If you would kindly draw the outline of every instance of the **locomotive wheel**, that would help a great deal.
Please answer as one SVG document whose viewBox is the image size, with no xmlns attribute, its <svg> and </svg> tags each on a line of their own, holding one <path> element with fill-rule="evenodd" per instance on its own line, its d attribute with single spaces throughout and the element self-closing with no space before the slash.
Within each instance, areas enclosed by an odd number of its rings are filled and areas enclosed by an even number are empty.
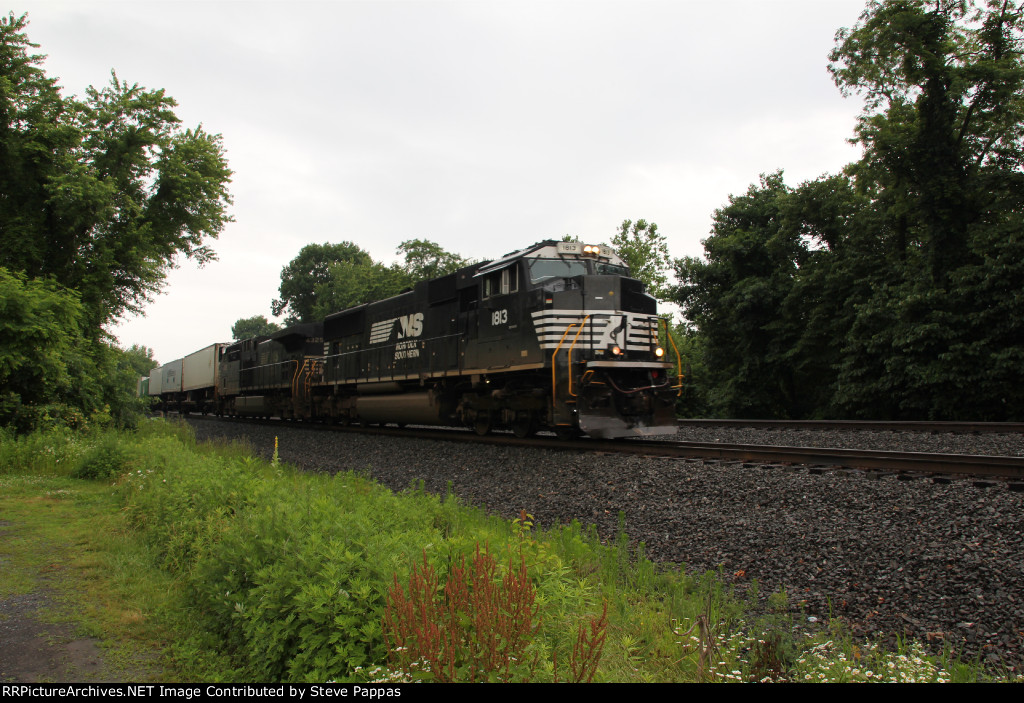
<svg viewBox="0 0 1024 703">
<path fill-rule="evenodd" d="M 484 436 L 489 434 L 492 428 L 492 422 L 490 414 L 485 411 L 477 411 L 473 426 L 474 432 L 479 436 Z"/>
<path fill-rule="evenodd" d="M 533 413 L 529 411 L 517 411 L 512 424 L 512 429 L 513 433 L 517 438 L 524 439 L 533 435 L 536 430 L 536 423 Z"/>
</svg>

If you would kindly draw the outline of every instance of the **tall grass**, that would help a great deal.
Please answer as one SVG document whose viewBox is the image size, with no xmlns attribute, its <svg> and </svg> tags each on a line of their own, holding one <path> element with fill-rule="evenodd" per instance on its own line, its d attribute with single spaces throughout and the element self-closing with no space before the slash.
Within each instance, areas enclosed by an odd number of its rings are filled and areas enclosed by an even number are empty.
<svg viewBox="0 0 1024 703">
<path fill-rule="evenodd" d="M 0 428 L 0 475 L 64 476 L 70 472 L 72 463 L 76 461 L 82 450 L 83 438 L 69 429 L 61 427 L 25 435 L 18 435 L 8 428 Z"/>
</svg>

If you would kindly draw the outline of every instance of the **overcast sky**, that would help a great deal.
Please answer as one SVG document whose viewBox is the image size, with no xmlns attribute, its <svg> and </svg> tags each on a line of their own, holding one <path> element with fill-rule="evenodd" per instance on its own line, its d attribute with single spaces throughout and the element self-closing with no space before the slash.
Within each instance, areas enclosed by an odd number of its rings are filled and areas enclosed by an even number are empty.
<svg viewBox="0 0 1024 703">
<path fill-rule="evenodd" d="M 237 318 L 269 313 L 283 267 L 305 244 L 351 240 L 388 264 L 401 241 L 424 237 L 466 257 L 487 260 L 547 238 L 571 234 L 592 242 L 608 241 L 622 219 L 647 218 L 667 236 L 673 256 L 701 256 L 713 212 L 767 173 L 783 168 L 790 186 L 837 170 L 859 156 L 848 142 L 861 101 L 841 98 L 826 69 L 836 30 L 855 24 L 865 0 L 600 1 L 384 0 L 301 2 L 47 0 L 8 6 L 16 14 L 29 13 L 28 35 L 48 57 L 45 67 L 71 95 L 108 82 L 111 68 L 124 80 L 173 95 L 183 124 L 222 134 L 233 176 L 234 220 L 213 244 L 220 260 L 200 269 L 187 263 L 170 274 L 164 292 L 145 311 L 113 329 L 123 345 L 149 345 L 163 364 L 229 336 Z"/>
</svg>

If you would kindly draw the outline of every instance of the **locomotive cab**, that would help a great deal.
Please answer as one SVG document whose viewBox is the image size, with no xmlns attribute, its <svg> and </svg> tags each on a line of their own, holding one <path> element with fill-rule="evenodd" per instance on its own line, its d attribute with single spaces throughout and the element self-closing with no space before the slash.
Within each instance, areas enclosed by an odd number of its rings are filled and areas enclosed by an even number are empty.
<svg viewBox="0 0 1024 703">
<path fill-rule="evenodd" d="M 538 420 L 564 437 L 580 433 L 605 438 L 675 433 L 674 405 L 679 387 L 670 384 L 671 365 L 658 345 L 659 322 L 655 299 L 646 293 L 642 283 L 628 277 L 628 267 L 608 248 L 572 242 L 547 241 L 483 266 L 475 275 L 482 280 L 482 298 L 487 317 L 481 324 L 480 342 L 493 338 L 507 341 L 497 355 L 509 362 L 516 356 L 509 342 L 518 342 L 520 362 L 538 364 L 542 373 L 534 375 L 534 396 L 541 387 L 545 395 L 545 411 Z M 530 408 L 512 408 L 514 430 L 517 417 Z"/>
</svg>

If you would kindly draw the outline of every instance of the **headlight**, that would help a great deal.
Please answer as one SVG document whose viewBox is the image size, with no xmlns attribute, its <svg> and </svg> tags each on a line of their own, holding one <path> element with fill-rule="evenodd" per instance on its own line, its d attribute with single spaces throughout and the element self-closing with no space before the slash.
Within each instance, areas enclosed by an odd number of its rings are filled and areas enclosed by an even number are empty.
<svg viewBox="0 0 1024 703">
<path fill-rule="evenodd" d="M 655 350 L 654 354 L 655 353 L 656 357 L 660 358 L 663 357 L 664 353 L 664 349 L 659 346 Z"/>
<path fill-rule="evenodd" d="M 618 356 L 622 354 L 622 351 L 620 347 L 616 345 L 612 347 L 611 352 L 613 355 Z"/>
</svg>

